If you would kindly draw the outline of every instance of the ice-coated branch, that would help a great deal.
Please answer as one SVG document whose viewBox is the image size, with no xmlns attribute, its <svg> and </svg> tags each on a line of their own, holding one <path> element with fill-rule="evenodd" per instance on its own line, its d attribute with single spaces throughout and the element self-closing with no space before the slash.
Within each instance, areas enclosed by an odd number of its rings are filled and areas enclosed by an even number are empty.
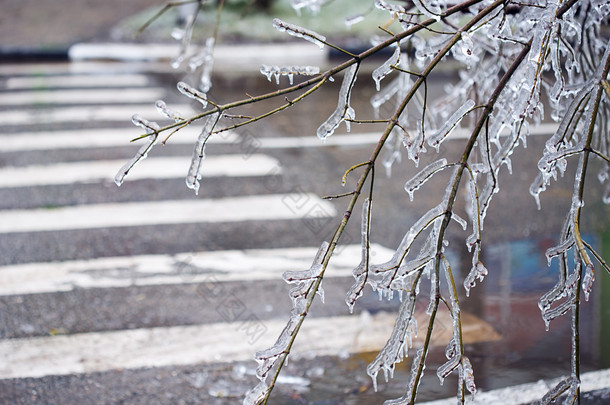
<svg viewBox="0 0 610 405">
<path fill-rule="evenodd" d="M 318 45 L 322 50 L 324 46 L 326 41 L 326 37 L 317 33 L 313 31 L 299 26 L 294 24 L 288 23 L 283 21 L 276 17 L 273 21 L 273 27 L 281 32 L 285 32 L 290 35 L 295 37 L 304 39 L 312 43 Z"/>
<path fill-rule="evenodd" d="M 381 80 L 387 76 L 398 64 L 400 59 L 400 46 L 398 43 L 393 53 L 384 63 L 373 71 L 372 76 L 376 86 L 376 90 L 379 91 L 380 89 L 380 84 Z"/>
<path fill-rule="evenodd" d="M 209 138 L 212 134 L 213 130 L 220 118 L 221 114 L 217 112 L 209 116 L 201 131 L 195 144 L 190 165 L 186 177 L 186 183 L 187 187 L 194 190 L 197 195 L 200 187 L 199 181 L 202 176 L 203 161 L 205 158 L 205 147 Z"/>
<path fill-rule="evenodd" d="M 351 92 L 357 77 L 357 73 L 359 66 L 358 64 L 354 64 L 346 70 L 340 90 L 338 103 L 337 107 L 331 115 L 317 130 L 317 136 L 324 141 L 328 136 L 332 135 L 341 122 L 345 120 L 348 132 L 350 131 L 349 120 L 355 119 L 355 114 L 354 110 L 350 105 Z"/>
<path fill-rule="evenodd" d="M 206 108 L 207 104 L 208 104 L 207 97 L 206 93 L 198 90 L 184 82 L 181 81 L 177 83 L 177 90 L 184 95 L 189 98 L 197 101 L 202 104 L 202 108 Z"/>
<path fill-rule="evenodd" d="M 147 144 L 141 146 L 136 155 L 132 159 L 122 166 L 114 177 L 114 181 L 117 186 L 121 186 L 125 177 L 136 164 L 147 157 L 150 151 L 156 143 L 158 138 L 159 125 L 155 122 L 148 121 L 138 114 L 134 114 L 132 118 L 133 124 L 144 129 L 149 138 Z"/>
<path fill-rule="evenodd" d="M 416 174 L 413 178 L 406 182 L 404 188 L 408 195 L 411 201 L 413 201 L 413 196 L 414 192 L 418 189 L 430 178 L 436 173 L 441 170 L 447 167 L 447 161 L 444 157 L 428 165 L 422 170 Z"/>
<path fill-rule="evenodd" d="M 400 362 L 408 355 L 409 343 L 411 340 L 411 336 L 416 335 L 417 331 L 414 315 L 415 301 L 415 292 L 408 294 L 407 299 L 402 302 L 395 324 L 390 337 L 382 349 L 373 361 L 367 367 L 367 373 L 372 379 L 375 391 L 377 391 L 377 375 L 381 369 L 384 373 L 386 383 L 389 377 L 393 376 L 395 365 Z"/>
<path fill-rule="evenodd" d="M 435 148 L 438 153 L 440 146 L 442 142 L 460 122 L 463 118 L 475 105 L 474 100 L 469 99 L 457 110 L 456 110 L 440 129 L 430 136 L 429 136 L 427 141 L 429 145 Z"/>
<path fill-rule="evenodd" d="M 156 100 L 155 105 L 156 109 L 163 115 L 166 117 L 171 119 L 177 122 L 184 120 L 184 118 L 178 113 L 168 108 L 166 104 L 163 100 Z"/>
<path fill-rule="evenodd" d="M 371 201 L 368 197 L 363 203 L 361 221 L 361 259 L 360 263 L 352 272 L 355 282 L 348 291 L 345 298 L 346 303 L 351 313 L 353 313 L 354 306 L 357 299 L 362 296 L 364 287 L 365 287 L 367 281 L 369 269 L 369 260 L 370 244 L 369 239 L 370 233 L 371 207 Z"/>
</svg>

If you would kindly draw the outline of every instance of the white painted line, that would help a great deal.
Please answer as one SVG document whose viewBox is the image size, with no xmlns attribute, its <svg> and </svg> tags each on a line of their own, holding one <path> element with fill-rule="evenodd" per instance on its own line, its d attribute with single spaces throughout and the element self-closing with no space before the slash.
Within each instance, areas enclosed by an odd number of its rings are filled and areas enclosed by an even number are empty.
<svg viewBox="0 0 610 405">
<path fill-rule="evenodd" d="M 222 67 L 223 71 L 241 71 L 245 69 L 251 71 L 258 71 L 258 66 L 263 63 L 277 65 L 296 64 L 323 65 L 327 63 L 328 49 L 321 49 L 313 44 L 294 42 L 289 42 L 277 47 L 277 44 L 269 44 L 217 46 L 214 51 L 214 67 Z M 176 56 L 179 52 L 179 44 L 143 44 L 84 43 L 73 45 L 69 51 L 70 60 L 80 60 L 103 59 L 127 61 L 149 61 L 168 60 Z"/>
<path fill-rule="evenodd" d="M 23 264 L 0 267 L 0 296 L 48 293 L 78 289 L 201 283 L 212 280 L 216 282 L 239 281 L 243 282 L 259 280 L 280 279 L 283 272 L 289 270 L 301 270 L 309 268 L 318 249 L 313 247 L 235 250 L 178 253 L 174 255 L 149 255 L 118 257 L 73 261 Z M 360 245 L 340 245 L 333 256 L 326 272 L 326 277 L 352 277 L 352 271 L 360 261 Z M 380 263 L 391 258 L 393 251 L 374 243 L 371 247 L 372 262 Z"/>
<path fill-rule="evenodd" d="M 134 126 L 124 128 L 68 130 L 60 131 L 20 132 L 7 135 L 0 135 L 0 152 L 7 152 L 62 149 L 86 149 L 100 147 L 130 146 L 130 140 L 142 135 L 144 131 Z M 173 135 L 168 141 L 167 145 L 178 144 L 186 144 L 193 145 L 201 130 L 201 125 L 192 124 Z M 239 143 L 241 138 L 234 132 L 223 132 L 217 136 L 211 137 L 208 142 L 214 144 Z M 165 140 L 166 133 L 160 136 Z"/>
<path fill-rule="evenodd" d="M 467 399 L 466 403 L 477 405 L 519 405 L 538 401 L 552 388 L 562 379 L 560 378 L 546 381 L 542 380 L 535 382 L 513 386 L 486 392 L 478 390 L 473 400 Z M 610 387 L 610 369 L 605 369 L 581 374 L 581 392 L 588 392 L 603 389 Z M 456 401 L 455 397 L 446 399 L 426 402 L 420 405 L 454 405 Z"/>
<path fill-rule="evenodd" d="M 0 342 L 0 379 L 36 377 L 97 372 L 119 369 L 129 369 L 239 361 L 250 361 L 254 369 L 253 354 L 258 350 L 271 346 L 285 325 L 287 320 L 259 320 L 257 315 L 244 308 L 238 313 L 235 308 L 215 308 L 232 317 L 234 322 L 189 326 L 164 327 L 22 339 L 11 339 Z M 360 315 L 319 318 L 310 318 L 305 321 L 291 352 L 291 359 L 297 359 L 302 356 L 323 355 L 377 351 L 382 348 L 391 332 L 396 315 L 382 312 L 372 315 L 364 312 Z M 432 345 L 446 345 L 451 336 L 451 319 L 446 310 L 437 315 L 435 332 L 432 339 Z M 485 333 L 477 337 L 477 341 L 497 339 L 497 335 L 480 320 L 470 317 Z M 427 317 L 423 311 L 415 316 L 423 323 Z M 214 305 L 202 295 L 202 304 Z M 421 337 L 415 339 L 414 344 L 421 344 Z M 475 343 L 471 338 L 465 338 L 466 343 Z M 439 329 L 439 323 L 447 326 Z"/>
<path fill-rule="evenodd" d="M 0 188 L 11 187 L 28 187 L 33 186 L 112 181 L 117 171 L 126 163 L 128 159 L 123 160 L 111 160 L 63 163 L 50 165 L 34 165 L 22 167 L 8 167 L 0 168 Z M 218 155 L 206 157 L 204 164 L 205 169 L 202 174 L 204 178 L 228 176 L 261 176 L 271 174 L 280 174 L 279 161 L 266 155 L 254 154 L 246 157 L 239 155 Z M 126 178 L 126 182 L 143 179 L 154 179 L 185 178 L 190 162 L 190 157 L 162 157 L 148 158 L 141 161 L 130 171 Z"/>
<path fill-rule="evenodd" d="M 153 63 L 144 61 L 134 62 L 89 61 L 73 61 L 68 63 L 32 63 L 0 64 L 0 75 L 11 76 L 36 75 L 41 76 L 51 74 L 97 74 L 150 73 L 166 73 L 175 72 L 166 61 Z"/>
<path fill-rule="evenodd" d="M 86 75 L 82 74 L 66 75 L 48 75 L 17 77 L 12 77 L 7 79 L 4 85 L 6 89 L 34 89 L 38 90 L 50 88 L 90 87 L 128 87 L 145 86 L 149 84 L 149 80 L 147 76 L 143 74 L 92 74 Z"/>
<path fill-rule="evenodd" d="M 154 100 L 149 103 L 117 106 L 90 106 L 57 108 L 20 109 L 12 111 L 0 111 L 0 121 L 4 126 L 9 125 L 43 124 L 73 122 L 93 122 L 110 121 L 130 123 L 132 116 L 136 113 L 140 114 L 146 118 L 157 121 L 161 124 L 163 122 L 167 123 L 167 119 L 161 118 L 162 117 L 154 107 Z M 170 105 L 173 110 L 191 114 L 192 110 L 189 104 Z"/>
<path fill-rule="evenodd" d="M 325 218 L 337 215 L 333 205 L 312 194 L 301 193 L 297 194 L 269 195 L 240 197 L 167 201 L 86 205 L 44 209 L 14 210 L 0 211 L 0 233 L 29 232 L 100 228 L 168 224 L 233 222 L 253 220 L 260 221 L 305 218 Z M 205 182 L 201 189 L 205 195 Z"/>
<path fill-rule="evenodd" d="M 13 91 L 0 93 L 0 106 L 14 106 L 54 104 L 98 104 L 102 103 L 115 104 L 151 102 L 163 97 L 166 93 L 165 89 L 156 87 L 149 88 L 90 89 L 37 90 L 29 91 Z M 123 106 L 122 109 L 129 108 L 128 106 Z"/>
</svg>

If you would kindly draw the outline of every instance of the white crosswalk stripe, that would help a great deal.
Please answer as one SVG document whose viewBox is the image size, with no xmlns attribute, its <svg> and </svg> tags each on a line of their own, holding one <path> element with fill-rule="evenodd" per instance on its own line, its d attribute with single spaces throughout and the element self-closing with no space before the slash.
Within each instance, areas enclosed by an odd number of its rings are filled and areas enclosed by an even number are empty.
<svg viewBox="0 0 610 405">
<path fill-rule="evenodd" d="M 0 211 L 0 233 L 52 231 L 76 229 L 104 228 L 148 225 L 229 222 L 256 220 L 298 219 L 314 213 L 318 217 L 333 217 L 336 213 L 334 206 L 314 195 L 308 194 L 292 196 L 287 194 L 284 195 L 269 195 L 191 200 L 85 205 L 66 207 Z M 297 207 L 290 205 L 296 199 L 305 199 L 305 202 Z"/>
<path fill-rule="evenodd" d="M 0 136 L 0 152 L 9 152 L 62 149 L 108 148 L 113 147 L 130 147 L 130 140 L 142 135 L 142 130 L 135 127 L 112 129 L 105 128 L 95 129 L 63 130 L 39 132 L 18 132 Z M 201 129 L 193 125 L 180 130 L 180 132 L 172 136 L 169 141 L 172 145 L 193 144 Z M 230 144 L 239 143 L 240 139 L 235 132 L 223 132 L 221 136 L 212 136 L 208 142 L 212 144 Z"/>
<path fill-rule="evenodd" d="M 152 104 L 135 104 L 128 107 L 115 105 L 87 106 L 80 106 L 61 108 L 56 107 L 40 109 L 21 109 L 13 111 L 0 111 L 0 121 L 5 125 L 22 125 L 68 123 L 78 123 L 89 122 L 91 123 L 112 121 L 129 123 L 134 113 L 140 114 L 148 119 L 164 122 L 159 119 L 161 116 Z M 179 105 L 173 105 L 172 108 L 177 111 L 192 111 L 190 105 L 181 104 Z"/>
<path fill-rule="evenodd" d="M 42 185 L 50 185 L 112 181 L 113 172 L 117 171 L 124 164 L 124 160 L 99 160 L 91 162 L 75 162 L 44 165 L 31 165 L 23 167 L 10 167 L 0 168 L 0 188 L 9 187 L 28 187 Z M 203 177 L 247 176 L 263 176 L 271 173 L 280 174 L 279 163 L 276 159 L 260 154 L 253 154 L 245 158 L 239 155 L 218 155 L 208 157 L 205 161 L 205 170 L 202 174 Z M 185 177 L 189 163 L 189 159 L 185 157 L 152 157 L 142 161 L 132 169 L 126 179 L 127 183 L 134 180 L 145 179 L 156 179 L 179 178 Z"/>
<path fill-rule="evenodd" d="M 94 104 L 115 103 L 119 102 L 124 103 L 142 103 L 151 100 L 155 100 L 162 97 L 165 92 L 162 88 L 123 88 L 114 89 L 94 89 L 96 90 L 82 89 L 42 90 L 6 92 L 0 93 L 0 106 L 17 106 L 51 104 Z"/>
<path fill-rule="evenodd" d="M 5 89 L 34 89 L 39 90 L 45 88 L 56 88 L 93 87 L 126 87 L 145 86 L 149 84 L 149 80 L 146 75 L 140 74 L 75 74 L 71 75 L 60 74 L 56 75 L 13 77 L 7 79 L 4 84 Z"/>
<path fill-rule="evenodd" d="M 299 270 L 309 267 L 317 249 L 309 247 L 288 248 L 185 252 L 172 255 L 123 256 L 61 262 L 41 263 L 31 263 L 0 267 L 0 296 L 67 291 L 86 288 L 103 288 L 151 285 L 200 283 L 213 278 L 218 282 L 237 281 L 272 280 L 288 270 Z M 339 248 L 329 266 L 328 273 L 329 277 L 350 277 L 354 268 L 359 260 L 360 246 L 348 245 Z M 379 245 L 371 245 L 371 256 L 375 262 L 382 262 L 391 257 L 391 251 Z M 192 269 L 206 269 L 198 274 Z M 125 269 L 129 269 L 127 276 Z"/>
</svg>

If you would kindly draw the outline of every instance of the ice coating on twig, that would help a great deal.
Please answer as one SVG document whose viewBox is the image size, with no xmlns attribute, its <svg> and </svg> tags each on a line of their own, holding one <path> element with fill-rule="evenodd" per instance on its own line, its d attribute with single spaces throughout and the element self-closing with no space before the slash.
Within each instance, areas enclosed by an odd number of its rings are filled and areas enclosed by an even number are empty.
<svg viewBox="0 0 610 405">
<path fill-rule="evenodd" d="M 381 80 L 387 76 L 394 68 L 394 67 L 398 65 L 400 58 L 400 46 L 396 46 L 392 56 L 388 59 L 380 66 L 373 71 L 372 77 L 375 82 L 377 92 L 380 90 L 380 84 Z"/>
<path fill-rule="evenodd" d="M 464 281 L 464 287 L 466 291 L 466 295 L 469 296 L 470 291 L 476 284 L 476 280 L 483 281 L 485 276 L 488 274 L 488 271 L 481 261 L 478 261 L 472 268 L 467 276 Z"/>
<path fill-rule="evenodd" d="M 543 396 L 541 400 L 535 403 L 535 405 L 548 405 L 555 402 L 554 400 L 566 391 L 575 392 L 580 385 L 580 383 L 577 377 L 572 375 L 561 380 Z M 573 396 L 569 393 L 566 398 L 566 403 L 571 404 Z"/>
<path fill-rule="evenodd" d="M 437 2 L 438 1 L 433 0 L 428 3 L 424 0 L 413 0 L 413 2 L 420 12 L 421 11 L 426 17 L 437 19 L 435 20 L 440 20 L 441 9 Z"/>
<path fill-rule="evenodd" d="M 408 342 L 413 340 L 407 337 L 416 334 L 416 330 L 413 330 L 413 325 L 412 321 L 413 317 L 415 302 L 415 294 L 409 294 L 407 300 L 402 302 L 395 324 L 390 337 L 382 349 L 373 361 L 367 367 L 367 374 L 372 378 L 375 390 L 377 390 L 377 375 L 381 369 L 384 373 L 386 383 L 389 377 L 393 375 L 395 365 L 403 360 L 408 354 L 409 347 Z"/>
<path fill-rule="evenodd" d="M 362 206 L 361 225 L 361 259 L 360 263 L 352 272 L 355 282 L 348 291 L 345 298 L 346 303 L 351 313 L 353 313 L 353 310 L 356 300 L 361 296 L 367 280 L 369 267 L 369 236 L 370 218 L 371 202 L 369 198 L 366 198 Z"/>
<path fill-rule="evenodd" d="M 411 201 L 413 201 L 413 196 L 414 192 L 418 189 L 430 178 L 437 172 L 447 167 L 447 161 L 444 157 L 428 165 L 414 176 L 413 178 L 406 182 L 404 188 L 408 195 Z"/>
<path fill-rule="evenodd" d="M 444 380 L 460 365 L 461 353 L 460 354 L 459 346 L 454 335 L 449 342 L 446 348 L 445 354 L 448 361 L 441 365 L 437 370 L 437 376 L 439 379 L 441 385 L 443 385 Z"/>
<path fill-rule="evenodd" d="M 243 403 L 243 405 L 257 405 L 261 403 L 267 394 L 270 388 L 265 381 L 260 381 L 256 386 L 246 393 Z"/>
<path fill-rule="evenodd" d="M 396 250 L 392 258 L 388 262 L 380 264 L 372 265 L 370 271 L 378 273 L 386 271 L 399 266 L 402 260 L 406 255 L 410 249 L 413 242 L 417 236 L 424 230 L 435 223 L 440 218 L 444 211 L 441 203 L 427 212 L 415 222 L 404 236 L 399 246 Z"/>
<path fill-rule="evenodd" d="M 202 176 L 202 165 L 205 158 L 205 148 L 207 141 L 211 135 L 214 128 L 220 117 L 220 113 L 216 112 L 209 116 L 204 125 L 202 130 L 199 135 L 194 148 L 190 166 L 186 178 L 186 183 L 187 187 L 194 190 L 197 195 L 200 187 L 199 181 Z"/>
<path fill-rule="evenodd" d="M 558 245 L 550 248 L 546 250 L 545 255 L 546 256 L 548 265 L 550 265 L 552 258 L 565 253 L 569 249 L 574 245 L 575 241 L 573 235 L 570 235 L 570 237 L 566 238 Z"/>
<path fill-rule="evenodd" d="M 589 297 L 595 278 L 594 272 L 594 268 L 592 264 L 587 264 L 585 267 L 585 271 L 582 282 L 582 289 L 585 296 L 585 300 L 588 301 Z"/>
<path fill-rule="evenodd" d="M 117 186 L 121 186 L 125 177 L 134 166 L 140 161 L 146 158 L 149 152 L 157 142 L 159 126 L 156 122 L 151 122 L 145 119 L 139 114 L 132 115 L 132 123 L 144 129 L 149 136 L 149 142 L 146 144 L 141 146 L 137 153 L 134 157 L 121 167 L 115 176 L 114 181 Z"/>
<path fill-rule="evenodd" d="M 272 66 L 263 64 L 260 68 L 260 71 L 270 82 L 272 75 L 275 79 L 277 84 L 279 85 L 280 76 L 287 76 L 291 85 L 293 84 L 294 79 L 294 75 L 307 76 L 312 76 L 320 73 L 319 67 L 315 66 Z"/>
<path fill-rule="evenodd" d="M 208 105 L 207 96 L 204 92 L 198 90 L 184 82 L 181 81 L 177 83 L 177 88 L 179 92 L 188 97 L 201 103 L 203 109 Z"/>
<path fill-rule="evenodd" d="M 155 105 L 156 109 L 164 116 L 177 122 L 184 120 L 184 118 L 178 113 L 168 108 L 166 104 L 163 100 L 156 100 Z"/>
<path fill-rule="evenodd" d="M 436 149 L 437 153 L 441 143 L 460 122 L 467 113 L 475 106 L 475 102 L 471 99 L 469 99 L 458 109 L 453 113 L 449 119 L 445 121 L 444 125 L 437 131 L 432 135 L 428 137 L 428 144 Z"/>
<path fill-rule="evenodd" d="M 346 70 L 339 94 L 339 98 L 337 107 L 331 115 L 317 130 L 317 136 L 324 141 L 328 136 L 332 135 L 341 122 L 345 120 L 351 120 L 355 118 L 355 111 L 350 105 L 351 92 L 357 76 L 358 64 L 353 64 Z M 349 133 L 349 121 L 345 121 Z"/>
<path fill-rule="evenodd" d="M 286 351 L 300 321 L 306 314 L 306 304 L 312 292 L 312 287 L 318 277 L 323 269 L 322 263 L 329 246 L 329 242 L 323 242 L 316 255 L 310 268 L 302 271 L 287 271 L 283 273 L 284 280 L 289 283 L 295 283 L 298 285 L 291 290 L 289 294 L 293 305 L 291 312 L 291 317 L 274 344 L 270 347 L 266 349 L 258 351 L 255 355 L 255 359 L 259 364 L 256 371 L 257 377 L 264 382 L 268 376 L 269 372 L 275 365 L 277 361 Z"/>
<path fill-rule="evenodd" d="M 374 4 L 376 8 L 389 12 L 392 16 L 393 17 L 395 17 L 401 14 L 405 14 L 405 8 L 399 5 L 389 3 L 384 0 L 375 0 Z"/>
<path fill-rule="evenodd" d="M 468 357 L 463 354 L 461 360 L 460 376 L 460 380 L 464 380 L 463 381 L 467 389 L 471 394 L 473 398 L 477 391 L 475 382 L 473 369 L 470 361 Z"/>
<path fill-rule="evenodd" d="M 303 28 L 297 25 L 289 23 L 283 21 L 276 17 L 273 21 L 273 27 L 281 32 L 285 32 L 289 35 L 304 39 L 317 45 L 322 49 L 325 45 L 326 37 L 306 28 Z"/>
</svg>

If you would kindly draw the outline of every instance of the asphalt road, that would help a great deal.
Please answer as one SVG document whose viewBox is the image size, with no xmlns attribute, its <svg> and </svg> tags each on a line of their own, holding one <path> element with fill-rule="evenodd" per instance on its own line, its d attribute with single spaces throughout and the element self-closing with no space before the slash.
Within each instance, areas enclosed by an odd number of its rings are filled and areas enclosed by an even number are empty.
<svg viewBox="0 0 610 405">
<path fill-rule="evenodd" d="M 343 199 L 324 200 L 319 197 L 342 193 L 341 176 L 351 166 L 366 160 L 375 144 L 374 134 L 357 138 L 340 130 L 324 145 L 316 139 L 314 130 L 336 104 L 336 86 L 312 97 L 311 103 L 295 107 L 269 121 L 219 138 L 206 149 L 206 170 L 198 197 L 185 186 L 184 178 L 198 129 L 174 135 L 167 145 L 154 148 L 145 167 L 119 188 L 112 181 L 114 174 L 140 147 L 127 142 L 140 132 L 129 123 L 134 112 L 158 120 L 153 104 L 157 97 L 184 113 L 199 108 L 183 99 L 173 87 L 180 76 L 154 64 L 70 63 L 47 65 L 0 65 L 0 121 L 0 244 L 0 351 L 5 361 L 0 370 L 0 403 L 5 404 L 220 404 L 235 403 L 256 381 L 252 353 L 274 341 L 290 312 L 289 287 L 281 279 L 282 271 L 308 269 L 318 246 L 332 234 L 347 205 Z M 408 363 L 376 395 L 364 370 L 372 352 L 381 348 L 391 328 L 398 301 L 380 302 L 374 295 L 362 298 L 351 317 L 343 300 L 352 280 L 349 272 L 360 261 L 358 214 L 347 229 L 337 261 L 325 282 L 326 303 L 316 303 L 310 315 L 312 327 L 304 331 L 303 345 L 279 385 L 275 403 L 362 404 L 402 395 L 408 374 Z M 527 149 L 514 158 L 515 175 L 501 177 L 501 187 L 509 196 L 495 199 L 485 226 L 489 246 L 506 246 L 506 242 L 547 237 L 562 226 L 561 210 L 570 202 L 565 188 L 557 187 L 541 197 L 548 216 L 541 216 L 527 191 L 545 138 L 533 136 Z M 433 190 L 444 189 L 443 178 L 433 179 L 411 204 L 402 184 L 417 171 L 408 161 L 394 166 L 389 179 L 378 169 L 372 238 L 378 260 L 388 256 L 414 221 L 441 197 Z M 516 352 L 506 325 L 492 319 L 472 318 L 477 331 L 470 343 L 498 357 L 492 367 L 488 358 L 474 359 L 481 368 L 499 369 L 503 358 L 506 374 L 486 377 L 482 382 L 484 389 L 496 388 L 500 379 L 509 385 L 562 375 L 554 352 L 536 359 L 541 365 L 533 372 L 527 363 L 518 367 L 509 360 Z M 219 103 L 277 88 L 261 76 L 217 78 L 211 96 Z M 422 385 L 422 400 L 453 396 L 451 383 L 441 388 L 431 372 Z M 354 90 L 353 105 L 357 111 L 370 111 L 368 101 L 375 87 L 364 85 Z M 456 225 L 451 231 L 458 264 L 470 260 L 462 247 L 465 234 Z M 459 157 L 461 141 L 448 141 L 442 150 L 450 160 Z M 480 307 L 484 299 L 475 295 L 468 311 L 479 316 L 490 315 Z M 584 221 L 597 226 L 607 212 L 593 203 L 593 217 Z M 446 339 L 441 334 L 437 358 L 432 356 L 430 368 L 441 359 Z M 251 106 L 242 113 L 256 116 L 269 106 Z M 361 125 L 354 133 L 369 134 L 377 128 Z M 431 84 L 439 87 L 451 77 L 438 76 Z M 526 311 L 541 324 L 538 312 Z"/>
</svg>

